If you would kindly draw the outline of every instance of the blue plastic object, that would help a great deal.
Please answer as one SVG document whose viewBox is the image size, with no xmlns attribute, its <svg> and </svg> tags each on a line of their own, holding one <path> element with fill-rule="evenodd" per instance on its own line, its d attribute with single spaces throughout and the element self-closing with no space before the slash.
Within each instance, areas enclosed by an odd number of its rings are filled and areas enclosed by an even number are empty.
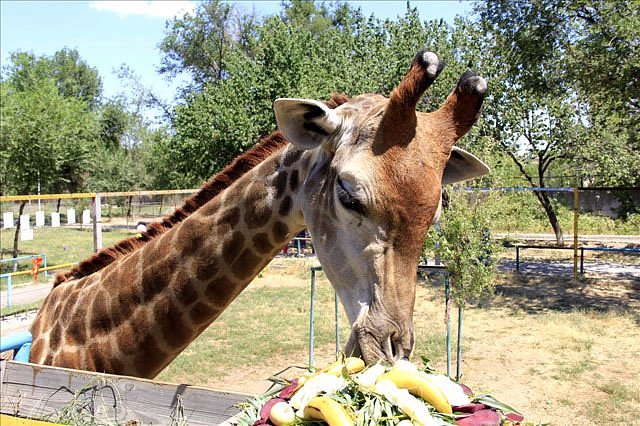
<svg viewBox="0 0 640 426">
<path fill-rule="evenodd" d="M 14 351 L 14 361 L 29 362 L 29 356 L 32 339 L 32 334 L 28 331 L 15 333 L 0 338 L 0 352 L 12 350 Z"/>
</svg>

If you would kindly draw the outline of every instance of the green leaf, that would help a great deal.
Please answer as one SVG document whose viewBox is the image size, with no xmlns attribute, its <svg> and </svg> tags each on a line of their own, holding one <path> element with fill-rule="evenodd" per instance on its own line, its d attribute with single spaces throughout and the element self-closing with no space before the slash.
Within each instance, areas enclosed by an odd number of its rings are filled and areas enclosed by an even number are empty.
<svg viewBox="0 0 640 426">
<path fill-rule="evenodd" d="M 509 413 L 522 414 L 512 407 L 499 401 L 491 395 L 486 394 L 484 395 L 480 395 L 474 398 L 472 402 L 478 402 L 497 409 L 505 413 Z"/>
</svg>

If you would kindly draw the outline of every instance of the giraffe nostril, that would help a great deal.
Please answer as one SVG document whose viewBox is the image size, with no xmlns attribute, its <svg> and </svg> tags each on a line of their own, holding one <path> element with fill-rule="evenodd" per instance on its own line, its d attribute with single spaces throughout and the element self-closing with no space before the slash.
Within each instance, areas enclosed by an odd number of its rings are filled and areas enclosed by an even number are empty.
<svg viewBox="0 0 640 426">
<path fill-rule="evenodd" d="M 396 334 L 394 333 L 388 336 L 388 356 L 390 361 L 395 361 L 403 357 L 404 357 L 404 351 L 402 345 L 401 338 Z"/>
<path fill-rule="evenodd" d="M 389 336 L 388 343 L 390 359 L 391 361 L 408 360 L 411 353 L 411 348 L 406 345 L 402 335 L 400 334 L 394 333 Z"/>
</svg>

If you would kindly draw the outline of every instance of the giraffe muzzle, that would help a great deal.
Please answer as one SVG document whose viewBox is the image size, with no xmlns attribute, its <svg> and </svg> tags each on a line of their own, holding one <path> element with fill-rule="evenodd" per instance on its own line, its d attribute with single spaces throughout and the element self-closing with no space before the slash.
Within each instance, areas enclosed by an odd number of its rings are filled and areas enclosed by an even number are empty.
<svg viewBox="0 0 640 426">
<path fill-rule="evenodd" d="M 408 359 L 413 351 L 414 343 L 414 336 L 412 323 L 404 330 L 400 330 L 396 325 L 388 324 L 375 326 L 370 323 L 366 325 L 359 324 L 352 327 L 352 333 L 344 349 L 347 355 L 360 357 L 369 365 L 382 360 L 392 363 L 392 364 L 399 360 Z"/>
</svg>

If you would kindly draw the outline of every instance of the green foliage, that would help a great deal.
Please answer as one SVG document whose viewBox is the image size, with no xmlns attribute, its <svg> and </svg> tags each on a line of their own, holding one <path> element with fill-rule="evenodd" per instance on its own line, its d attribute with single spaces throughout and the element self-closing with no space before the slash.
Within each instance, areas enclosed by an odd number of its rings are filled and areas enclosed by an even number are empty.
<svg viewBox="0 0 640 426">
<path fill-rule="evenodd" d="M 493 128 L 513 120 L 503 113 L 494 112 L 498 106 L 515 114 L 516 123 L 524 122 L 528 112 L 542 111 L 557 123 L 549 128 L 568 130 L 568 134 L 551 135 L 542 140 L 553 140 L 555 146 L 562 149 L 555 153 L 546 152 L 543 159 L 532 157 L 547 170 L 555 168 L 576 175 L 576 181 L 585 177 L 590 185 L 615 185 L 632 186 L 638 182 L 637 170 L 640 166 L 638 128 L 640 117 L 640 67 L 640 48 L 637 41 L 640 33 L 640 4 L 636 2 L 593 0 L 570 1 L 566 0 L 529 0 L 516 2 L 485 1 L 477 3 L 478 25 L 490 35 L 482 41 L 494 54 L 488 55 L 488 74 L 498 85 L 492 84 L 494 96 L 490 97 L 487 108 L 494 121 Z M 501 128 L 501 139 L 508 139 L 510 128 Z M 551 165 L 558 160 L 570 167 Z M 511 144 L 517 141 L 519 135 L 514 133 Z M 535 101 L 534 105 L 526 106 L 527 99 Z M 511 152 L 520 153 L 528 150 L 521 148 Z"/>
<path fill-rule="evenodd" d="M 419 50 L 425 47 L 442 53 L 450 66 L 419 108 L 429 110 L 439 105 L 454 86 L 464 67 L 460 61 L 469 59 L 465 53 L 455 53 L 451 28 L 442 22 L 421 22 L 415 9 L 408 9 L 406 15 L 396 21 L 365 18 L 359 10 L 343 5 L 327 6 L 305 1 L 286 3 L 281 16 L 270 16 L 253 28 L 252 36 L 241 46 L 230 40 L 226 52 L 222 78 L 218 78 L 213 68 L 198 67 L 196 80 L 206 82 L 199 90 L 192 90 L 184 95 L 183 103 L 174 109 L 172 123 L 175 134 L 167 158 L 171 158 L 171 170 L 178 170 L 174 184 L 181 187 L 197 185 L 227 164 L 236 156 L 256 143 L 258 139 L 274 130 L 273 101 L 280 97 L 296 97 L 327 99 L 336 91 L 350 95 L 374 92 L 388 95 L 404 75 L 413 56 Z M 212 2 L 197 11 L 197 17 L 178 20 L 164 40 L 182 44 L 165 59 L 174 61 L 179 52 L 200 52 L 203 58 L 207 50 L 180 36 L 183 26 L 208 23 L 213 27 L 219 24 L 211 16 L 225 11 L 227 6 L 219 5 L 223 10 L 214 13 L 211 9 L 218 3 Z M 186 64 L 190 57 L 184 56 L 181 60 Z"/>
<path fill-rule="evenodd" d="M 169 30 L 158 47 L 164 54 L 159 71 L 170 76 L 175 76 L 183 72 L 189 73 L 194 79 L 198 87 L 209 81 L 224 79 L 226 71 L 226 55 L 237 46 L 242 50 L 253 29 L 253 16 L 239 14 L 235 5 L 217 0 L 200 2 L 194 15 L 186 14 L 182 17 L 177 17 L 166 24 Z"/>
<path fill-rule="evenodd" d="M 110 100 L 103 104 L 100 110 L 99 121 L 100 139 L 104 147 L 114 150 L 120 149 L 126 132 L 129 126 L 130 117 L 125 108 L 122 101 Z"/>
<path fill-rule="evenodd" d="M 2 148 L 0 152 L 0 162 L 2 171 L 3 193 L 18 194 L 35 194 L 39 182 L 43 193 L 52 193 L 70 191 L 75 192 L 83 187 L 83 180 L 91 165 L 91 154 L 94 150 L 97 131 L 97 124 L 94 116 L 87 112 L 85 103 L 75 98 L 65 98 L 59 94 L 54 82 L 49 79 L 43 79 L 36 82 L 26 90 L 17 90 L 7 82 L 2 82 L 1 128 L 0 137 Z"/>
<path fill-rule="evenodd" d="M 485 207 L 486 202 L 477 194 L 458 193 L 453 192 L 449 201 L 448 207 L 444 209 L 439 222 L 429 230 L 423 249 L 423 256 L 429 258 L 438 258 L 447 268 L 452 291 L 452 297 L 459 305 L 463 305 L 468 301 L 475 300 L 480 297 L 492 294 L 496 269 L 496 251 L 497 247 L 491 236 L 491 212 Z"/>
<path fill-rule="evenodd" d="M 90 108 L 94 108 L 99 104 L 102 88 L 102 83 L 97 71 L 81 59 L 76 49 L 63 48 L 50 57 L 45 56 L 37 57 L 33 53 L 21 52 L 15 52 L 11 54 L 9 64 L 2 72 L 7 75 L 8 82 L 18 91 L 27 91 L 38 85 L 40 81 L 49 79 L 53 81 L 57 89 L 59 95 L 65 98 L 73 98 L 85 103 Z"/>
</svg>

